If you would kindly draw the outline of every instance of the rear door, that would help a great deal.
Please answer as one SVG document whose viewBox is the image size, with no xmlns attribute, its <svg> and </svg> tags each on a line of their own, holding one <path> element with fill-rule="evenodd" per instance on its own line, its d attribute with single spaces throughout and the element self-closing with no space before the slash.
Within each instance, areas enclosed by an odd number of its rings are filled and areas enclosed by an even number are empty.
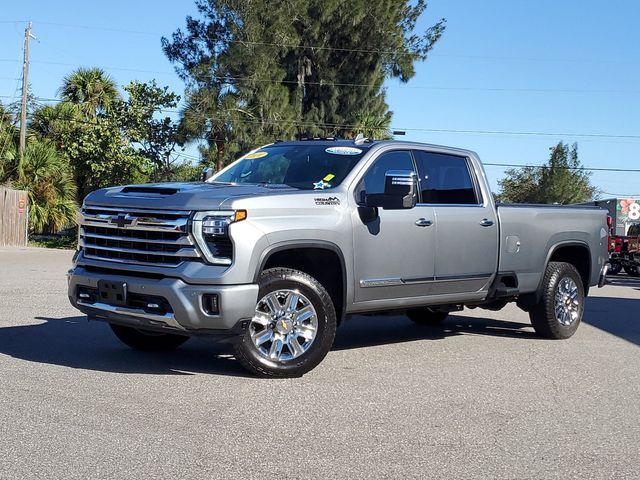
<svg viewBox="0 0 640 480">
<path fill-rule="evenodd" d="M 435 281 L 431 291 L 432 295 L 473 293 L 487 291 L 497 268 L 498 246 L 498 222 L 493 204 L 488 198 L 484 198 L 470 159 L 466 157 L 425 150 L 415 150 L 414 154 L 418 170 L 422 204 L 434 209 L 435 217 L 436 239 Z"/>
</svg>

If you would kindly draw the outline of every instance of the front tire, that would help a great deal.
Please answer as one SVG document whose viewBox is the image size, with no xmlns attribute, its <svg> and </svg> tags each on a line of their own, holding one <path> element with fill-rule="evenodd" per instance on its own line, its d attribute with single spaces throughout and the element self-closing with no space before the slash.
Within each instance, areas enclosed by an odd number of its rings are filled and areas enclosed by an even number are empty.
<svg viewBox="0 0 640 480">
<path fill-rule="evenodd" d="M 537 334 L 547 339 L 565 339 L 571 337 L 577 329 L 583 316 L 585 295 L 582 280 L 579 273 L 573 265 L 562 262 L 549 262 L 542 283 L 540 301 L 530 310 L 529 314 L 532 325 Z"/>
<path fill-rule="evenodd" d="M 172 350 L 178 347 L 188 340 L 188 336 L 179 335 L 167 333 L 159 333 L 113 324 L 109 325 L 118 339 L 131 348 L 144 351 L 165 351 Z"/>
<path fill-rule="evenodd" d="M 245 368 L 256 375 L 264 377 L 299 377 L 316 367 L 325 357 L 333 344 L 337 324 L 335 308 L 330 296 L 320 282 L 304 272 L 286 268 L 274 268 L 262 272 L 259 279 L 259 293 L 254 315 L 242 337 L 234 346 L 236 358 Z"/>
</svg>

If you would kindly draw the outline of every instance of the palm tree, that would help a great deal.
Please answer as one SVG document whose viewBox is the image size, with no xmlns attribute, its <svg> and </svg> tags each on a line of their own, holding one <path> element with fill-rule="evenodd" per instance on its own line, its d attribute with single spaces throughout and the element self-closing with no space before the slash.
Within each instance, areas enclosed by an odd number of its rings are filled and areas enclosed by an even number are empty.
<svg viewBox="0 0 640 480">
<path fill-rule="evenodd" d="M 246 119 L 253 117 L 250 112 L 238 106 L 239 102 L 236 95 L 231 91 L 213 87 L 205 88 L 194 91 L 188 92 L 186 96 L 186 104 L 181 112 L 180 129 L 185 140 L 200 139 L 206 139 L 209 145 L 209 151 L 203 152 L 205 156 L 215 155 L 216 171 L 220 171 L 224 167 L 228 154 L 228 148 L 231 138 L 235 137 L 237 142 L 238 132 L 234 132 L 234 126 Z"/>
<path fill-rule="evenodd" d="M 27 145 L 21 166 L 13 180 L 12 187 L 18 189 L 27 191 L 29 199 L 29 224 L 32 231 L 38 233 L 55 233 L 73 224 L 77 208 L 75 203 L 76 187 L 71 175 L 68 162 L 58 153 L 53 145 L 44 141 L 33 141 Z M 18 153 L 14 146 L 8 154 L 8 159 L 17 164 Z"/>
<path fill-rule="evenodd" d="M 103 70 L 99 68 L 82 68 L 82 67 L 63 78 L 63 86 L 59 89 L 59 93 L 65 101 L 80 105 L 89 117 L 94 118 L 99 111 L 108 111 L 120 97 L 116 82 Z"/>
<path fill-rule="evenodd" d="M 357 115 L 355 127 L 352 133 L 354 136 L 361 132 L 366 137 L 372 139 L 384 140 L 394 138 L 390 129 L 391 116 L 390 112 L 384 115 L 377 115 L 369 113 L 361 113 Z"/>
</svg>

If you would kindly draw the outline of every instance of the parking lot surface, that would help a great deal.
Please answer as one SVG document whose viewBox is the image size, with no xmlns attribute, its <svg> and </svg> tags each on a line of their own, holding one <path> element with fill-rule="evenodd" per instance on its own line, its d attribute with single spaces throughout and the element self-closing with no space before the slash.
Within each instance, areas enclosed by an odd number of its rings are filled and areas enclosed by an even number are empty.
<svg viewBox="0 0 640 480">
<path fill-rule="evenodd" d="M 248 377 L 226 350 L 194 339 L 170 354 L 136 353 L 118 342 L 106 324 L 88 321 L 67 302 L 65 274 L 73 252 L 41 249 L 0 249 L 0 478 L 194 478 L 475 478 L 479 479 L 640 478 L 640 281 L 621 275 L 603 289 L 594 289 L 587 302 L 584 322 L 574 337 L 566 341 L 541 340 L 534 335 L 525 313 L 511 305 L 498 313 L 477 309 L 451 315 L 441 328 L 416 326 L 404 317 L 354 317 L 339 329 L 335 346 L 320 366 L 300 379 L 264 380 Z"/>
</svg>

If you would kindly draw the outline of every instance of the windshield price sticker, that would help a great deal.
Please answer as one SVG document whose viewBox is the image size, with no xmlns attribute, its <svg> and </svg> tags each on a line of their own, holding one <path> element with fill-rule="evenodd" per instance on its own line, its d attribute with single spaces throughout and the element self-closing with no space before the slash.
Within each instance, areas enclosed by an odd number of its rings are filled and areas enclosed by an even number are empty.
<svg viewBox="0 0 640 480">
<path fill-rule="evenodd" d="M 362 150 L 357 148 L 351 147 L 330 147 L 325 150 L 327 153 L 337 155 L 358 155 L 362 153 Z"/>
<path fill-rule="evenodd" d="M 247 159 L 257 159 L 262 158 L 268 155 L 268 152 L 262 151 L 257 151 L 259 152 L 255 152 L 247 154 L 244 158 Z"/>
</svg>

